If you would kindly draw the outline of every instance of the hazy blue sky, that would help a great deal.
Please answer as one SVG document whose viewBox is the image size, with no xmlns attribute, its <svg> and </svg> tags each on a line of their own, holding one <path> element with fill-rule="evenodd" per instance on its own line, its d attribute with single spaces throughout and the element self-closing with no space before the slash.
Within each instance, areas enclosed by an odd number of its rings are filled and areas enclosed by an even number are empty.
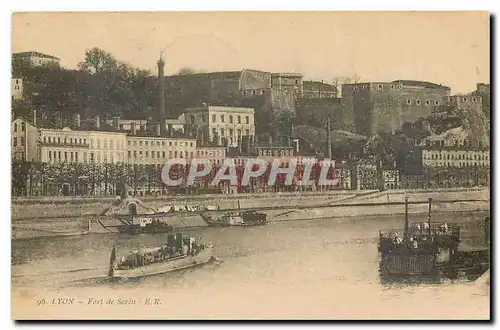
<svg viewBox="0 0 500 330">
<path fill-rule="evenodd" d="M 487 12 L 408 12 L 404 13 L 348 12 L 316 12 L 262 13 L 250 12 L 228 13 L 140 13 L 25 13 L 13 15 L 12 52 L 35 50 L 61 57 L 62 66 L 73 68 L 83 59 L 85 49 L 96 46 L 111 52 L 117 58 L 138 67 L 153 70 L 161 48 L 167 45 L 166 74 L 173 74 L 183 67 L 190 67 L 213 71 L 237 70 L 247 68 L 278 72 L 301 72 L 306 77 L 331 82 L 334 77 L 357 74 L 364 81 L 388 81 L 398 79 L 425 80 L 450 86 L 454 93 L 473 91 L 477 82 L 489 82 L 490 59 L 489 52 L 489 17 Z"/>
</svg>

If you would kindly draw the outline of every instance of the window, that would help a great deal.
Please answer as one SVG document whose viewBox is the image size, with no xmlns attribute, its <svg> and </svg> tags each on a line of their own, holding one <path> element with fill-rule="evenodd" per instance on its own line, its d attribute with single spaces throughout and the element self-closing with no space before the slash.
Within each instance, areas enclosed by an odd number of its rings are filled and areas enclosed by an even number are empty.
<svg viewBox="0 0 500 330">
<path fill-rule="evenodd" d="M 25 146 L 25 138 L 23 137 L 21 137 L 20 144 L 21 146 Z"/>
<path fill-rule="evenodd" d="M 143 142 L 141 141 L 139 141 L 139 146 L 142 146 Z"/>
<path fill-rule="evenodd" d="M 174 158 L 177 158 L 178 154 L 177 156 L 178 152 L 176 151 L 174 151 Z"/>
<path fill-rule="evenodd" d="M 162 146 L 165 146 L 165 141 L 162 141 Z"/>
<path fill-rule="evenodd" d="M 145 157 L 148 157 L 149 156 L 149 152 L 147 151 L 145 151 Z"/>
<path fill-rule="evenodd" d="M 426 105 L 430 105 L 430 101 L 428 99 L 426 102 Z"/>
<path fill-rule="evenodd" d="M 64 152 L 64 158 L 66 162 L 68 160 L 68 156 L 67 152 Z"/>
<path fill-rule="evenodd" d="M 51 160 L 52 160 L 52 152 L 50 151 L 48 151 L 48 159 Z"/>
<path fill-rule="evenodd" d="M 75 152 L 75 162 L 78 162 L 78 152 Z"/>
<path fill-rule="evenodd" d="M 145 146 L 148 146 L 148 141 L 145 141 Z"/>
<path fill-rule="evenodd" d="M 254 89 L 252 92 L 252 95 L 256 95 L 256 91 Z"/>
<path fill-rule="evenodd" d="M 94 153 L 92 153 L 91 152 L 90 157 L 91 162 L 94 162 Z M 59 157 L 60 159 L 60 155 L 59 153 Z"/>
<path fill-rule="evenodd" d="M 245 119 L 246 124 L 249 124 L 249 116 L 246 116 Z"/>
<path fill-rule="evenodd" d="M 166 155 L 165 151 L 162 151 L 162 158 L 165 158 L 165 153 Z"/>
<path fill-rule="evenodd" d="M 131 151 L 128 151 L 128 158 L 131 158 Z"/>
<path fill-rule="evenodd" d="M 192 114 L 190 117 L 190 123 L 193 124 L 195 123 L 195 118 Z"/>
<path fill-rule="evenodd" d="M 160 159 L 160 153 L 158 150 L 156 154 L 158 159 L 159 157 Z M 153 151 L 153 153 L 154 153 L 154 152 Z"/>
<path fill-rule="evenodd" d="M 418 98 L 416 101 L 416 105 L 420 105 L 421 103 L 421 102 Z"/>
<path fill-rule="evenodd" d="M 231 123 L 232 125 L 233 121 L 233 117 L 231 114 L 229 117 L 229 123 Z"/>
<path fill-rule="evenodd" d="M 407 104 L 410 105 L 411 105 L 411 100 L 409 99 L 407 99 Z"/>
<path fill-rule="evenodd" d="M 379 91 L 380 90 L 384 89 L 383 88 L 383 87 L 380 83 L 378 86 Z"/>
<path fill-rule="evenodd" d="M 216 115 L 214 115 L 216 114 L 212 115 L 212 122 L 215 123 L 216 121 Z"/>
<path fill-rule="evenodd" d="M 237 117 L 237 123 L 240 124 L 241 124 L 241 117 L 239 114 Z"/>
<path fill-rule="evenodd" d="M 17 132 L 17 123 L 14 123 L 14 132 Z"/>
<path fill-rule="evenodd" d="M 467 98 L 465 96 L 463 99 L 464 102 L 467 102 Z"/>
<path fill-rule="evenodd" d="M 194 143 L 192 142 L 190 142 L 190 147 L 193 147 Z"/>
<path fill-rule="evenodd" d="M 169 141 L 169 146 L 172 146 L 172 141 Z"/>
<path fill-rule="evenodd" d="M 172 156 L 172 151 L 169 151 L 169 157 L 171 160 Z"/>
<path fill-rule="evenodd" d="M 222 115 L 224 114 L 220 115 L 220 119 L 223 124 L 224 122 L 224 115 Z"/>
<path fill-rule="evenodd" d="M 128 146 L 132 145 L 131 144 L 131 141 L 129 141 L 131 140 L 127 141 Z"/>
<path fill-rule="evenodd" d="M 439 105 L 439 101 L 436 100 L 434 103 L 435 105 Z"/>
<path fill-rule="evenodd" d="M 229 129 L 229 136 L 231 136 L 232 138 L 234 131 L 233 133 L 233 129 Z"/>
<path fill-rule="evenodd" d="M 394 89 L 395 87 L 392 83 L 391 85 L 391 89 Z"/>
<path fill-rule="evenodd" d="M 224 137 L 225 135 L 225 131 L 222 127 L 221 129 L 221 136 Z"/>
<path fill-rule="evenodd" d="M 134 157 L 135 158 L 137 158 L 137 151 L 133 151 Z"/>
<path fill-rule="evenodd" d="M 238 129 L 237 132 L 237 136 L 240 137 L 241 135 L 241 129 Z"/>
<path fill-rule="evenodd" d="M 59 151 L 58 154 L 58 159 L 61 160 L 61 151 Z"/>
<path fill-rule="evenodd" d="M 124 130 L 124 125 L 122 124 L 120 124 L 119 127 L 120 130 Z"/>
<path fill-rule="evenodd" d="M 246 136 L 249 136 L 250 134 L 248 128 L 246 131 Z"/>
<path fill-rule="evenodd" d="M 14 137 L 13 140 L 13 146 L 16 147 L 17 145 L 17 137 Z"/>
<path fill-rule="evenodd" d="M 24 132 L 26 128 L 26 124 L 27 123 L 23 122 L 21 124 L 21 131 L 23 131 Z"/>
</svg>

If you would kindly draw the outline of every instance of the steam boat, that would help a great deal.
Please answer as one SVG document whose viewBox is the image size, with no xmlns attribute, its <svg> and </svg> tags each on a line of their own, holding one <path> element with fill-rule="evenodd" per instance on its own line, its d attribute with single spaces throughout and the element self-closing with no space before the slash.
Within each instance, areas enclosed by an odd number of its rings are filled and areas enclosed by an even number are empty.
<svg viewBox="0 0 500 330">
<path fill-rule="evenodd" d="M 201 213 L 200 215 L 206 223 L 210 226 L 228 227 L 233 226 L 261 226 L 267 224 L 267 214 L 261 212 L 251 211 L 241 211 L 239 200 L 238 203 L 238 212 L 227 212 L 219 214 L 212 218 L 206 214 Z"/>
<path fill-rule="evenodd" d="M 408 199 L 405 197 L 405 225 L 403 233 L 398 230 L 380 231 L 378 249 L 381 257 L 380 262 L 380 275 L 382 280 L 413 276 L 432 278 L 439 278 L 443 277 L 454 278 L 461 274 L 465 274 L 469 277 L 477 277 L 484 273 L 489 267 L 489 257 L 488 250 L 480 248 L 469 251 L 460 246 L 460 227 L 452 224 L 431 222 L 431 211 L 432 199 L 429 197 L 429 213 L 427 222 L 413 224 L 409 227 L 408 216 Z"/>
<path fill-rule="evenodd" d="M 213 255 L 213 246 L 210 244 L 202 244 L 195 238 L 176 233 L 167 235 L 167 243 L 161 246 L 132 251 L 127 255 L 122 256 L 117 262 L 115 246 L 113 246 L 110 259 L 110 267 L 108 273 L 108 277 L 121 278 L 137 278 L 162 274 L 193 267 L 205 264 L 216 259 Z"/>
</svg>

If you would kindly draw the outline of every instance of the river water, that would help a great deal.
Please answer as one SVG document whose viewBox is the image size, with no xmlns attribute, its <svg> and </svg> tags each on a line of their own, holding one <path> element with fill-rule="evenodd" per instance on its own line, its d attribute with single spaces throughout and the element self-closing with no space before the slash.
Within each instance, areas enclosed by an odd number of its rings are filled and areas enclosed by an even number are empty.
<svg viewBox="0 0 500 330">
<path fill-rule="evenodd" d="M 342 219 L 338 218 L 321 220 L 274 222 L 264 227 L 238 228 L 195 228 L 184 231 L 215 245 L 215 254 L 224 261 L 164 276 L 155 276 L 136 282 L 110 283 L 104 279 L 113 245 L 116 245 L 118 258 L 132 249 L 162 244 L 166 238 L 164 234 L 131 236 L 122 234 L 16 240 L 12 241 L 12 283 L 14 290 L 44 291 L 78 295 L 123 295 L 141 292 L 162 296 L 162 307 L 137 315 L 123 308 L 115 317 L 154 318 L 283 318 L 378 319 L 398 318 L 425 319 L 489 318 L 489 288 L 474 283 L 408 284 L 382 285 L 379 280 L 377 242 L 379 229 L 403 228 L 402 216 L 380 216 Z M 439 221 L 470 222 L 477 220 L 483 215 L 457 214 L 440 215 Z M 410 221 L 423 221 L 425 216 L 411 215 Z M 91 316 L 111 316 L 96 310 Z"/>
</svg>

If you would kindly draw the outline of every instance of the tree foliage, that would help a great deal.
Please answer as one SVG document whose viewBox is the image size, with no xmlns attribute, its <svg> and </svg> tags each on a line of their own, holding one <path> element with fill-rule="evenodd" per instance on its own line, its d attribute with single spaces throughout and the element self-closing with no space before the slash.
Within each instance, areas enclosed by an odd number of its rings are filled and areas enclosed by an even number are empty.
<svg viewBox="0 0 500 330">
<path fill-rule="evenodd" d="M 41 109 L 50 112 L 60 112 L 67 116 L 85 111 L 85 115 L 110 115 L 115 114 L 134 117 L 140 113 L 148 112 L 155 105 L 156 99 L 156 88 L 149 83 L 151 79 L 149 71 L 133 67 L 128 64 L 118 60 L 111 54 L 99 48 L 95 47 L 86 51 L 84 58 L 78 65 L 78 70 L 69 70 L 57 67 L 30 67 L 17 60 L 13 60 L 12 73 L 16 76 L 22 77 L 25 91 L 25 101 L 13 108 L 14 115 L 22 115 L 30 109 Z"/>
</svg>

